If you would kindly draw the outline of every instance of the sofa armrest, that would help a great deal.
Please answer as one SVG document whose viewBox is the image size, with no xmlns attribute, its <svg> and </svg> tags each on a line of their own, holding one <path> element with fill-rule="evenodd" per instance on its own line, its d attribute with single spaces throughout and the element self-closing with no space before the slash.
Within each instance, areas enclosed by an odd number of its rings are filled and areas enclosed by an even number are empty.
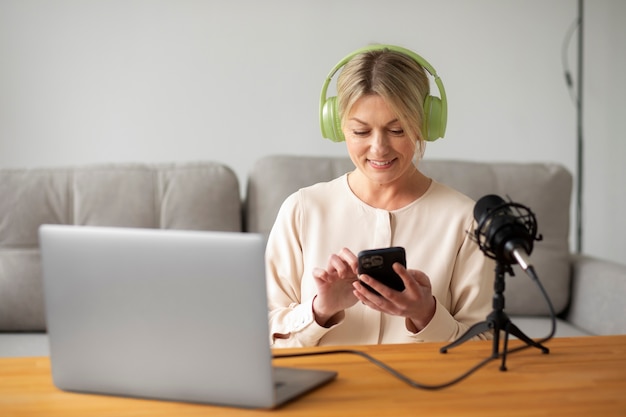
<svg viewBox="0 0 626 417">
<path fill-rule="evenodd" d="M 626 304 L 623 299 L 626 294 L 626 265 L 600 259 L 585 255 L 572 255 L 572 283 L 571 304 L 566 318 L 571 323 L 580 328 L 597 335 L 626 334 Z"/>
</svg>

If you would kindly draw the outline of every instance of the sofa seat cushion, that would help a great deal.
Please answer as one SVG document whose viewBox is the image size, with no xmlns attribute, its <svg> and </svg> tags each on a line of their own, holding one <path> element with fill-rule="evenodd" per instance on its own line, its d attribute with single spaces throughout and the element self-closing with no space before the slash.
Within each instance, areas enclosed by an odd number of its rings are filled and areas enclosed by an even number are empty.
<svg viewBox="0 0 626 417">
<path fill-rule="evenodd" d="M 538 340 L 548 336 L 552 328 L 551 318 L 544 316 L 511 316 L 510 318 L 512 323 L 516 325 L 522 332 L 533 339 Z M 557 318 L 556 325 L 556 331 L 554 337 L 570 337 L 589 336 L 594 334 L 572 324 L 565 320 Z"/>
</svg>

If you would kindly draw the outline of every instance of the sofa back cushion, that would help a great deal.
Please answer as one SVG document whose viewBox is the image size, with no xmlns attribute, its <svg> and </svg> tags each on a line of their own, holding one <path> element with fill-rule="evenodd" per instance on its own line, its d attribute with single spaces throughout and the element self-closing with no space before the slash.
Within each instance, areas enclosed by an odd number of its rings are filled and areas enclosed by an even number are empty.
<svg viewBox="0 0 626 417">
<path fill-rule="evenodd" d="M 420 169 L 427 175 L 462 192 L 475 200 L 487 194 L 497 194 L 527 206 L 536 214 L 539 231 L 544 240 L 535 243 L 531 260 L 557 311 L 562 312 L 569 302 L 570 286 L 570 252 L 569 248 L 570 204 L 572 184 L 572 176 L 563 166 L 549 163 L 496 163 L 443 160 L 424 160 L 419 163 Z M 258 161 L 252 169 L 248 180 L 245 207 L 245 224 L 248 231 L 268 234 L 281 204 L 286 197 L 300 188 L 322 181 L 328 181 L 355 168 L 348 157 L 267 156 L 266 157 Z M 538 288 L 516 264 L 514 268 L 515 276 L 506 278 L 505 307 L 508 314 L 521 315 L 545 315 L 550 312 Z"/>
<path fill-rule="evenodd" d="M 45 329 L 38 237 L 38 227 L 44 223 L 57 224 L 232 231 L 241 231 L 241 198 L 237 177 L 231 169 L 217 162 L 179 164 L 114 164 L 52 169 L 0 169 L 0 331 L 41 331 Z"/>
</svg>

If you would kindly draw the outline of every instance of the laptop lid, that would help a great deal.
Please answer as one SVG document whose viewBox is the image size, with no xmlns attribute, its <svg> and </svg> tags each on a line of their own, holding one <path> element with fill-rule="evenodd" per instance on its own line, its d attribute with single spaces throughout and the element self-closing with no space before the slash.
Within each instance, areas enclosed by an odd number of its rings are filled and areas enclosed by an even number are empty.
<svg viewBox="0 0 626 417">
<path fill-rule="evenodd" d="M 294 369 L 280 370 L 299 379 L 297 388 L 288 381 L 279 381 L 271 362 L 264 259 L 265 239 L 259 234 L 54 225 L 42 225 L 39 232 L 42 260 L 46 314 L 53 381 L 57 387 L 64 390 L 256 408 L 272 408 L 333 379 L 335 372 Z"/>
</svg>

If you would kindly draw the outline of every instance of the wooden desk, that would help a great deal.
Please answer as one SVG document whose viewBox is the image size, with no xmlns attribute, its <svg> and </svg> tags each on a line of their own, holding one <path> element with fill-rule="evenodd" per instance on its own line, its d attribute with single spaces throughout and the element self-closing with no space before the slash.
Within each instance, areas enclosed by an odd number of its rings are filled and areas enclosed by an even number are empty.
<svg viewBox="0 0 626 417">
<path fill-rule="evenodd" d="M 344 354 L 275 359 L 277 365 L 338 370 L 339 375 L 337 380 L 277 410 L 248 410 L 159 401 L 70 393 L 58 390 L 52 385 L 49 358 L 0 358 L 0 415 L 7 416 L 231 416 L 281 415 L 321 417 L 334 416 L 499 416 L 626 416 L 626 336 L 612 336 L 554 339 L 547 343 L 551 354 L 543 354 L 534 347 L 509 355 L 507 360 L 508 372 L 499 371 L 500 361 L 494 360 L 468 378 L 453 386 L 435 391 L 412 388 L 357 355 Z M 361 346 L 354 348 L 368 353 L 421 383 L 438 384 L 455 378 L 491 354 L 492 343 L 479 341 L 466 343 L 441 355 L 438 350 L 444 344 Z M 329 350 L 325 347 L 304 351 Z M 511 348 L 521 343 L 513 340 Z"/>
</svg>

